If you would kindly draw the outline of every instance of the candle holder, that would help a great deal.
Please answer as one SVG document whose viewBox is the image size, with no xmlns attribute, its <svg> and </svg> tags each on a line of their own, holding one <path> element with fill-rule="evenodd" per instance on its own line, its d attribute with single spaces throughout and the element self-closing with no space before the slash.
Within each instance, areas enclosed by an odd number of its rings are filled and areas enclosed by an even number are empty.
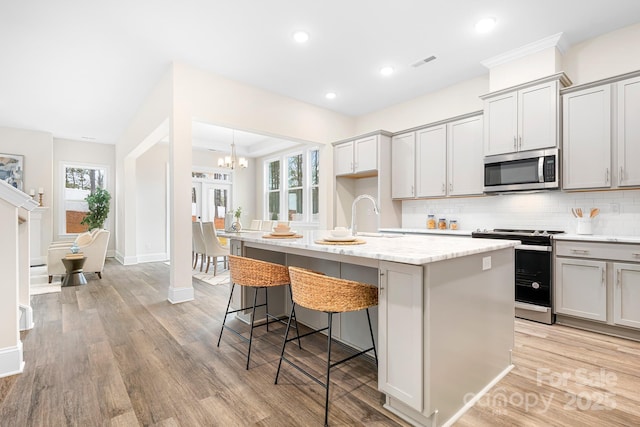
<svg viewBox="0 0 640 427">
<path fill-rule="evenodd" d="M 40 189 L 38 193 L 39 199 L 39 206 L 42 207 L 43 207 L 43 191 L 41 190 Z"/>
</svg>

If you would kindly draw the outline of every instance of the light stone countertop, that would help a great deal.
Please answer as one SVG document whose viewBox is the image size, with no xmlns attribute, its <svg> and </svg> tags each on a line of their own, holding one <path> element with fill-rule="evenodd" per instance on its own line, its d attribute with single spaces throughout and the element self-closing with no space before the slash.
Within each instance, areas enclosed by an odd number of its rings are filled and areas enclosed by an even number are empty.
<svg viewBox="0 0 640 427">
<path fill-rule="evenodd" d="M 435 235 L 466 236 L 471 236 L 472 230 L 454 230 L 448 229 L 442 230 L 438 229 L 406 228 L 383 228 L 378 231 L 385 233 L 415 234 L 431 234 Z"/>
<path fill-rule="evenodd" d="M 328 230 L 306 230 L 297 233 L 304 237 L 295 239 L 273 239 L 263 238 L 264 232 L 242 232 L 238 233 L 218 232 L 219 236 L 237 240 L 281 247 L 308 250 L 323 253 L 327 253 L 401 263 L 419 265 L 475 254 L 488 252 L 513 247 L 519 245 L 520 241 L 488 239 L 474 239 L 470 237 L 462 237 L 426 235 L 403 235 L 383 234 L 383 237 L 357 236 L 367 243 L 359 245 L 323 245 L 314 242 L 330 235 Z"/>
<path fill-rule="evenodd" d="M 591 235 L 571 234 L 567 233 L 563 234 L 554 235 L 552 239 L 557 240 L 576 241 L 595 242 L 623 243 L 633 243 L 637 244 L 640 243 L 640 236 L 624 236 L 602 235 Z"/>
</svg>

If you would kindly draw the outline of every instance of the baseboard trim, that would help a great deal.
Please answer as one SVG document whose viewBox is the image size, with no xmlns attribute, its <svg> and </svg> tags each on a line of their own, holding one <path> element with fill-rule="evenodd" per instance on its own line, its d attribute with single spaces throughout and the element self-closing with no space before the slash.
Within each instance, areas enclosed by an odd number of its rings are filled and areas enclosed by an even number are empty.
<svg viewBox="0 0 640 427">
<path fill-rule="evenodd" d="M 33 318 L 33 311 L 31 306 L 24 305 L 20 304 L 19 308 L 20 310 L 19 327 L 21 331 L 33 329 L 34 325 Z"/>
<path fill-rule="evenodd" d="M 194 287 L 184 287 L 180 288 L 170 287 L 169 286 L 168 299 L 170 303 L 175 304 L 194 300 Z"/>
<path fill-rule="evenodd" d="M 164 253 L 156 253 L 154 254 L 150 254 L 138 255 L 137 258 L 138 263 L 160 262 L 163 262 L 169 260 L 169 258 L 168 254 Z"/>
<path fill-rule="evenodd" d="M 0 378 L 22 373 L 24 369 L 23 353 L 22 342 L 19 340 L 17 346 L 0 349 Z"/>
<path fill-rule="evenodd" d="M 137 257 L 135 256 L 124 257 L 122 254 L 116 251 L 115 254 L 115 258 L 120 264 L 125 265 L 134 265 L 138 263 Z"/>
</svg>

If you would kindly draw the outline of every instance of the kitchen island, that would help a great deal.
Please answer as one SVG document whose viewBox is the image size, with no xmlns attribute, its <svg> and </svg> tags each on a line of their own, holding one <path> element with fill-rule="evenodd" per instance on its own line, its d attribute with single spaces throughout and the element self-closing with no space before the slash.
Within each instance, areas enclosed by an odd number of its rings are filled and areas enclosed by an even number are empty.
<svg viewBox="0 0 640 427">
<path fill-rule="evenodd" d="M 231 254 L 308 268 L 333 276 L 369 283 L 379 287 L 379 306 L 374 315 L 378 354 L 378 389 L 386 395 L 385 407 L 415 425 L 438 426 L 451 424 L 485 392 L 511 369 L 511 353 L 514 337 L 514 290 L 513 281 L 515 241 L 414 235 L 357 236 L 366 243 L 358 245 L 325 245 L 316 242 L 329 235 L 327 231 L 306 231 L 300 239 L 266 239 L 263 232 L 229 233 L 223 235 L 231 239 Z M 368 345 L 366 319 L 361 313 L 347 313 L 334 317 L 337 339 L 358 349 Z M 327 316 L 305 310 L 296 311 L 299 321 L 313 327 L 323 327 Z M 287 313 L 290 302 L 282 292 L 282 314 Z M 248 299 L 248 295 L 239 295 L 240 299 Z"/>
</svg>

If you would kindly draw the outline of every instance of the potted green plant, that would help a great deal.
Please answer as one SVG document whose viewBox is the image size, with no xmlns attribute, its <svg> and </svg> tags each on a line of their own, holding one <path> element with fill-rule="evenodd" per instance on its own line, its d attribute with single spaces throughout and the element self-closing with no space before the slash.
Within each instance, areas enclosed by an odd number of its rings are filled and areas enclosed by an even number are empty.
<svg viewBox="0 0 640 427">
<path fill-rule="evenodd" d="M 88 212 L 80 223 L 88 226 L 89 230 L 97 228 L 103 228 L 104 223 L 109 213 L 110 206 L 109 205 L 111 197 L 110 193 L 106 190 L 98 187 L 93 193 L 88 195 L 85 199 L 88 204 Z"/>
<path fill-rule="evenodd" d="M 232 229 L 237 232 L 241 230 L 242 226 L 240 219 L 241 217 L 242 211 L 242 207 L 238 207 L 234 212 L 234 216 L 236 220 L 234 221 L 232 225 Z"/>
</svg>

